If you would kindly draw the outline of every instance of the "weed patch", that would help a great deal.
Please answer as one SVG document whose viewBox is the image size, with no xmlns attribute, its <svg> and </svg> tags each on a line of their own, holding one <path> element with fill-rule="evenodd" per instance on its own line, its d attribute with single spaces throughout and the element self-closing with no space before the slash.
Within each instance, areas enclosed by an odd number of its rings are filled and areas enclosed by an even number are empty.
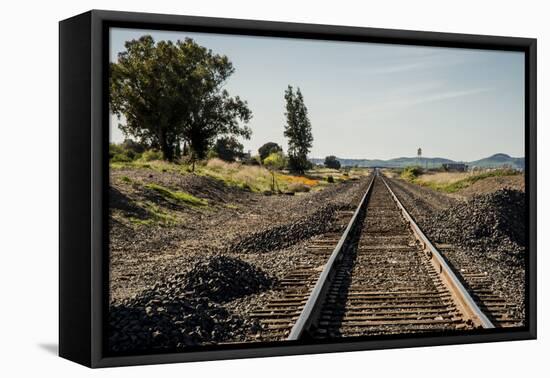
<svg viewBox="0 0 550 378">
<path fill-rule="evenodd" d="M 178 191 L 174 191 L 162 186 L 157 184 L 152 183 L 150 184 L 146 184 L 144 188 L 150 189 L 164 198 L 170 200 L 180 203 L 184 203 L 193 206 L 207 206 L 209 201 L 194 196 L 186 192 Z"/>
</svg>

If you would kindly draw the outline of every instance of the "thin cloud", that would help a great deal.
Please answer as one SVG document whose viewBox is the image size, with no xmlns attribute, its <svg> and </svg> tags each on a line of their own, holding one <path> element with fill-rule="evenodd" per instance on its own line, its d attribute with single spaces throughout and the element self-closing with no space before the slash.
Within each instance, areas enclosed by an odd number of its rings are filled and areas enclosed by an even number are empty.
<svg viewBox="0 0 550 378">
<path fill-rule="evenodd" d="M 471 90 L 451 91 L 438 93 L 418 98 L 411 100 L 407 100 L 405 104 L 411 105 L 424 104 L 422 103 L 434 102 L 443 100 L 470 96 L 475 95 L 486 92 L 491 91 L 491 89 L 487 88 L 476 88 Z"/>
<path fill-rule="evenodd" d="M 406 64 L 382 67 L 375 69 L 370 70 L 369 74 L 382 74 L 399 73 L 430 68 L 435 65 L 433 63 L 421 62 Z"/>
<path fill-rule="evenodd" d="M 490 88 L 476 88 L 460 90 L 447 90 L 429 91 L 424 89 L 441 87 L 434 82 L 428 85 L 424 88 L 420 86 L 416 88 L 403 88 L 401 93 L 389 97 L 369 107 L 363 107 L 361 113 L 365 115 L 373 116 L 385 114 L 389 111 L 393 113 L 395 110 L 400 109 L 408 108 L 427 103 L 442 101 L 464 97 L 473 96 L 494 90 Z"/>
</svg>

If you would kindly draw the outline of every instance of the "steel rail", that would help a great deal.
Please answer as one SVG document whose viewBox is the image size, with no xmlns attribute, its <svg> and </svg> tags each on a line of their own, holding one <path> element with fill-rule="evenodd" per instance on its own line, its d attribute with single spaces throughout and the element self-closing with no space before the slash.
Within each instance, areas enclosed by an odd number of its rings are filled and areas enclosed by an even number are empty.
<svg viewBox="0 0 550 378">
<path fill-rule="evenodd" d="M 479 307 L 437 249 L 429 240 L 416 223 L 392 190 L 382 175 L 380 177 L 392 196 L 394 200 L 402 212 L 403 215 L 408 222 L 417 240 L 422 244 L 424 251 L 434 267 L 441 277 L 443 282 L 449 290 L 453 298 L 466 317 L 472 321 L 475 326 L 486 328 L 496 328 L 493 324 Z"/>
<path fill-rule="evenodd" d="M 329 258 L 322 271 L 301 312 L 299 317 L 291 330 L 287 340 L 297 340 L 301 338 L 305 331 L 309 329 L 319 312 L 330 283 L 330 278 L 337 261 L 341 260 L 343 248 L 349 236 L 357 221 L 358 216 L 366 203 L 374 181 L 375 173 L 373 173 L 370 183 L 345 230 Z"/>
</svg>

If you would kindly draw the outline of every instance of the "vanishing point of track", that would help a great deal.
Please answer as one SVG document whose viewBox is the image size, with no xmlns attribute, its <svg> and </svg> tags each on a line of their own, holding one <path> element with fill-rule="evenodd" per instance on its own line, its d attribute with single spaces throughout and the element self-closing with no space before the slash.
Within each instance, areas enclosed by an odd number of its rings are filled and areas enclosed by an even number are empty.
<svg viewBox="0 0 550 378">
<path fill-rule="evenodd" d="M 381 174 L 376 170 L 372 175 L 362 198 L 354 211 L 339 211 L 336 215 L 337 222 L 344 231 L 325 234 L 313 240 L 306 248 L 308 259 L 287 274 L 279 285 L 278 294 L 251 315 L 259 319 L 263 327 L 262 340 L 284 340 L 415 333 L 495 327 L 494 317 L 488 317 L 440 253 L 423 233 L 395 195 Z"/>
</svg>

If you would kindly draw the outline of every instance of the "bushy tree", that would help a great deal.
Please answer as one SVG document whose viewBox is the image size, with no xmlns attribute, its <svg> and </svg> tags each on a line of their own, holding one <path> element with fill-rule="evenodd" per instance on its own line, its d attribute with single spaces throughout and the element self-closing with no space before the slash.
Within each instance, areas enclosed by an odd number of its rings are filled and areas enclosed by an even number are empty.
<svg viewBox="0 0 550 378">
<path fill-rule="evenodd" d="M 269 155 L 273 153 L 282 152 L 282 148 L 277 143 L 273 142 L 267 142 L 258 149 L 259 156 L 262 161 L 266 159 Z"/>
<path fill-rule="evenodd" d="M 228 137 L 224 137 L 217 139 L 212 149 L 219 158 L 226 161 L 234 161 L 238 158 L 243 157 L 243 145 L 235 138 L 230 136 Z"/>
<path fill-rule="evenodd" d="M 313 165 L 307 160 L 307 156 L 312 146 L 313 138 L 311 124 L 308 117 L 308 112 L 304 102 L 303 96 L 299 88 L 294 92 L 293 87 L 289 85 L 285 92 L 286 108 L 285 117 L 286 115 L 286 122 L 284 134 L 288 139 L 288 165 L 291 170 L 302 173 Z"/>
<path fill-rule="evenodd" d="M 189 38 L 174 43 L 170 41 L 159 41 L 157 44 L 151 36 L 146 35 L 136 40 L 127 41 L 123 52 L 119 53 L 117 61 L 110 64 L 110 104 L 112 112 L 120 117 L 124 116 L 126 122 L 119 126 L 124 133 L 151 147 L 161 150 L 165 159 L 172 160 L 181 152 L 180 143 L 187 143 L 193 158 L 204 158 L 208 148 L 219 135 L 234 135 L 250 138 L 251 131 L 245 124 L 253 117 L 246 103 L 237 96 L 233 97 L 222 87 L 234 71 L 233 65 L 226 56 L 214 54 L 211 50 L 199 45 Z"/>
<path fill-rule="evenodd" d="M 324 163 L 325 167 L 335 169 L 340 169 L 341 167 L 341 163 L 337 159 L 335 156 L 331 155 L 326 157 Z"/>
</svg>

